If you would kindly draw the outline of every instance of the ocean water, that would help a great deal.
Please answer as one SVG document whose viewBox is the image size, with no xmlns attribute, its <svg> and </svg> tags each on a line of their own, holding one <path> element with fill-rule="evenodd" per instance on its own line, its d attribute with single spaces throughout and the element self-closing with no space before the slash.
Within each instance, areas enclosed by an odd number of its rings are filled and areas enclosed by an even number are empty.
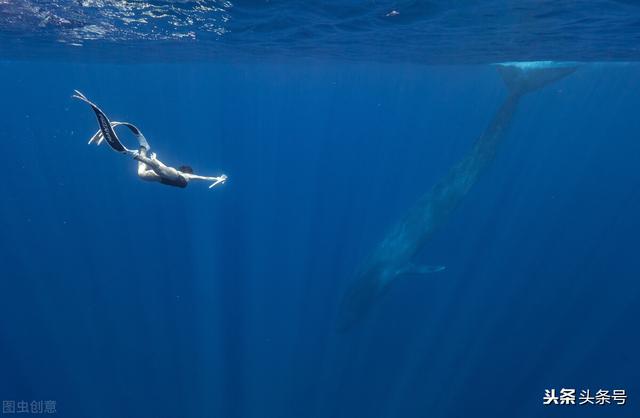
<svg viewBox="0 0 640 418">
<path fill-rule="evenodd" d="M 9 412 L 10 402 L 54 401 L 59 417 L 248 417 L 640 417 L 639 401 L 640 210 L 640 70 L 638 48 L 640 11 L 634 1 L 513 2 L 505 1 L 328 1 L 0 1 L 0 156 L 5 178 L 0 184 L 0 395 L 4 416 L 48 414 Z M 494 62 L 535 60 L 572 62 L 577 70 L 566 77 L 521 97 L 495 156 L 455 209 L 419 247 L 414 263 L 447 266 L 442 272 L 398 277 L 368 305 L 362 319 L 346 330 L 337 327 L 344 298 L 378 244 L 424 195 L 472 150 L 509 93 Z M 74 88 L 83 92 L 114 120 L 133 122 L 142 130 L 161 160 L 172 165 L 190 164 L 201 175 L 228 174 L 227 183 L 209 190 L 203 181 L 182 190 L 138 180 L 135 160 L 87 142 L 99 127 L 89 107 L 71 98 Z M 626 390 L 626 405 L 543 405 L 545 389 Z M 118 130 L 128 147 L 135 143 L 133 136 Z"/>
</svg>

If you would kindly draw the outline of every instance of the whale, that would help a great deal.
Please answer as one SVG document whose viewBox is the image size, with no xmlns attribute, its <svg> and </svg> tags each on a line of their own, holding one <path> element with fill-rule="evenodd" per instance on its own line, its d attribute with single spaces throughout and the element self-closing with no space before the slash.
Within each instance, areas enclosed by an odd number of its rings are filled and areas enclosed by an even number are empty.
<svg viewBox="0 0 640 418">
<path fill-rule="evenodd" d="M 375 304 L 395 280 L 402 277 L 442 272 L 446 267 L 415 264 L 414 259 L 436 230 L 444 224 L 495 158 L 499 147 L 506 137 L 520 100 L 525 96 L 573 73 L 578 66 L 574 63 L 546 62 L 519 62 L 494 64 L 507 89 L 506 97 L 486 128 L 467 153 L 392 227 L 361 265 L 354 280 L 348 285 L 340 301 L 337 318 L 337 331 L 346 331 L 364 320 Z"/>
</svg>

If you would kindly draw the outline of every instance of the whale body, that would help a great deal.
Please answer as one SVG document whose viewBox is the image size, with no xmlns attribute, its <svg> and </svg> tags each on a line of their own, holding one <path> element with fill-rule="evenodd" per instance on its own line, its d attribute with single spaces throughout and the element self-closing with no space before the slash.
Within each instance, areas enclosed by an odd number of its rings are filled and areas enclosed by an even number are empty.
<svg viewBox="0 0 640 418">
<path fill-rule="evenodd" d="M 356 278 L 347 289 L 342 298 L 339 310 L 337 324 L 338 330 L 346 330 L 364 319 L 380 296 L 396 278 L 408 275 L 434 273 L 444 270 L 444 266 L 423 266 L 413 264 L 412 260 L 431 236 L 434 231 L 444 223 L 477 181 L 480 176 L 495 158 L 499 146 L 505 137 L 521 98 L 526 94 L 541 88 L 572 73 L 577 67 L 572 64 L 545 62 L 533 62 L 529 63 L 508 63 L 495 65 L 508 89 L 508 95 L 483 133 L 474 144 L 468 153 L 428 192 L 419 200 L 399 222 L 395 224 L 362 265 Z"/>
</svg>

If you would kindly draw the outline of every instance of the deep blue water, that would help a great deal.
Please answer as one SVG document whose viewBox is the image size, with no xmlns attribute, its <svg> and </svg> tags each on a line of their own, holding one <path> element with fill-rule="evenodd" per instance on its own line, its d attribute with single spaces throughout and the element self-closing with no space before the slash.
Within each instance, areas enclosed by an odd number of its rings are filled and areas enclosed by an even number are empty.
<svg viewBox="0 0 640 418">
<path fill-rule="evenodd" d="M 463 65 L 465 47 L 426 59 L 372 54 L 366 43 L 344 31 L 340 48 L 308 49 L 297 59 L 290 45 L 278 44 L 288 52 L 259 54 L 249 38 L 218 35 L 224 58 L 216 59 L 215 45 L 188 39 L 164 48 L 159 39 L 115 39 L 73 47 L 59 43 L 72 23 L 27 31 L 15 18 L 2 36 L 7 42 L 0 56 L 0 160 L 5 174 L 0 186 L 0 400 L 55 400 L 60 417 L 280 417 L 637 417 L 640 388 L 639 284 L 640 132 L 640 65 L 620 62 L 583 62 L 574 74 L 522 99 L 498 156 L 449 219 L 423 247 L 418 262 L 448 267 L 442 273 L 397 279 L 361 323 L 344 333 L 335 330 L 340 300 L 364 260 L 394 223 L 458 161 L 485 129 L 507 93 L 485 47 L 468 48 L 478 65 Z M 183 190 L 138 181 L 135 161 L 106 149 L 85 144 L 98 127 L 89 107 L 70 98 L 74 88 L 82 91 L 115 120 L 128 120 L 140 127 L 163 162 L 190 165 L 200 174 L 229 174 L 228 184 L 209 190 L 206 183 L 195 183 Z M 596 51 L 601 59 L 624 44 L 624 60 L 633 60 L 633 30 L 607 31 L 596 25 L 592 33 L 606 32 L 594 49 L 546 49 L 535 57 L 587 61 Z M 628 405 L 542 406 L 544 389 L 626 389 Z M 595 8 L 581 12 L 599 21 L 614 21 L 620 10 L 598 14 Z M 232 30 L 255 21 L 229 10 Z M 515 46 L 499 57 L 529 59 L 532 53 Z M 392 2 L 373 11 L 400 10 L 408 3 Z M 252 2 L 263 18 L 271 13 L 263 3 Z M 500 21 L 517 22 L 517 6 Z M 177 2 L 182 9 L 213 2 Z M 571 20 L 558 14 L 560 32 Z M 417 18 L 406 25 L 420 29 L 425 22 Z M 0 1 L 3 13 L 17 4 Z M 247 47 L 232 55 L 234 41 Z M 9 15 L 26 19 L 24 8 Z M 80 12 L 54 9 L 56 16 Z M 632 2 L 608 2 L 633 9 Z M 142 44 L 152 52 L 137 56 Z M 320 25 L 318 16 L 300 13 Z M 270 37 L 250 32 L 260 41 Z"/>
</svg>

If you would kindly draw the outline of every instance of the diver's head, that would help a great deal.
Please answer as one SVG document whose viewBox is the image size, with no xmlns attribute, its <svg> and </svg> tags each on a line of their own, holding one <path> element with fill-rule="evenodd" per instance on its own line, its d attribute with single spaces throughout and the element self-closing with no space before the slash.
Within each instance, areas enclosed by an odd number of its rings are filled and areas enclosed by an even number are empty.
<svg viewBox="0 0 640 418">
<path fill-rule="evenodd" d="M 193 174 L 193 169 L 189 166 L 185 165 L 178 167 L 178 171 L 185 173 L 192 174 Z"/>
</svg>

